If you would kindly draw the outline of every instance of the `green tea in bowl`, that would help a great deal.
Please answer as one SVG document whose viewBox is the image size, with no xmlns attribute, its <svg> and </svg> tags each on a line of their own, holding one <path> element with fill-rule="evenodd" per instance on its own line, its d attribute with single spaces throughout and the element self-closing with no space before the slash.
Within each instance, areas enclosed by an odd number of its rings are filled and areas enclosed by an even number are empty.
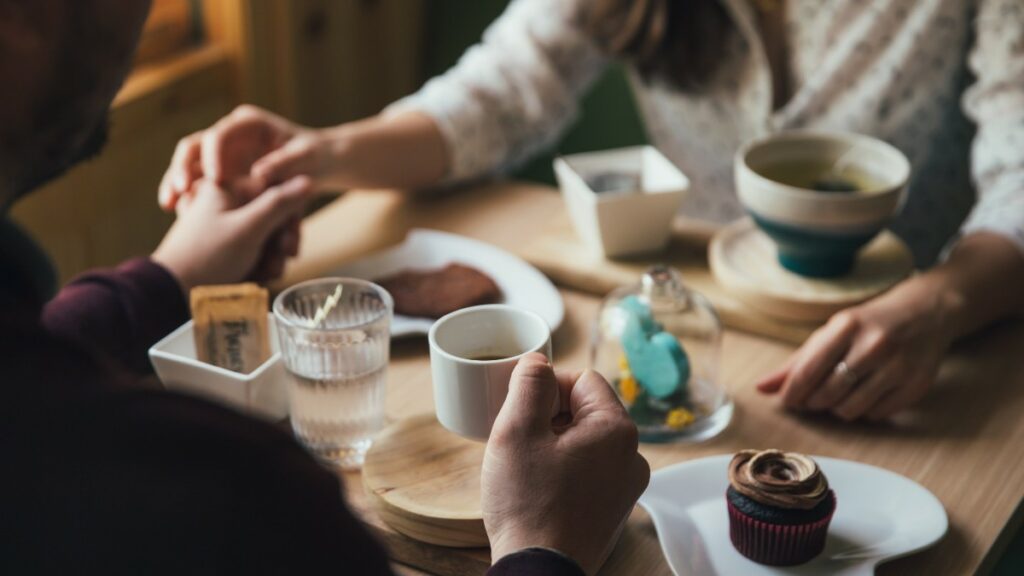
<svg viewBox="0 0 1024 576">
<path fill-rule="evenodd" d="M 857 253 L 883 229 L 902 205 L 910 172 L 910 163 L 898 149 L 878 139 L 857 134 L 820 132 L 785 132 L 751 142 L 740 148 L 735 161 L 736 186 L 739 199 L 761 230 L 772 239 L 778 250 L 778 260 L 785 269 L 803 276 L 825 278 L 841 276 L 849 272 L 855 263 Z"/>
<path fill-rule="evenodd" d="M 773 181 L 798 188 L 827 193 L 850 193 L 869 194 L 885 190 L 885 181 L 860 166 L 813 160 L 811 161 L 785 161 L 763 167 L 759 171 L 761 175 Z"/>
</svg>

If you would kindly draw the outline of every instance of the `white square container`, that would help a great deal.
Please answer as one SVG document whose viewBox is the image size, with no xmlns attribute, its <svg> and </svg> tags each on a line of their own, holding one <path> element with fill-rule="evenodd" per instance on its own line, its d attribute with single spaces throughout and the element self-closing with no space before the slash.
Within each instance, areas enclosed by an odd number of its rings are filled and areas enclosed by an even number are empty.
<svg viewBox="0 0 1024 576">
<path fill-rule="evenodd" d="M 288 398 L 287 393 L 288 375 L 281 360 L 275 320 L 272 314 L 267 315 L 272 356 L 249 374 L 242 374 L 197 360 L 195 351 L 193 325 L 191 320 L 174 331 L 150 348 L 149 356 L 157 375 L 167 389 L 198 395 L 244 412 L 270 420 L 277 421 L 288 416 Z"/>
<path fill-rule="evenodd" d="M 574 227 L 586 244 L 607 257 L 615 257 L 657 251 L 667 245 L 673 220 L 690 185 L 688 178 L 653 146 L 640 146 L 598 152 L 575 154 L 557 158 L 554 163 L 554 169 Z M 626 190 L 597 193 L 587 184 L 588 179 L 607 173 L 629 173 L 638 175 L 641 190 Z"/>
</svg>

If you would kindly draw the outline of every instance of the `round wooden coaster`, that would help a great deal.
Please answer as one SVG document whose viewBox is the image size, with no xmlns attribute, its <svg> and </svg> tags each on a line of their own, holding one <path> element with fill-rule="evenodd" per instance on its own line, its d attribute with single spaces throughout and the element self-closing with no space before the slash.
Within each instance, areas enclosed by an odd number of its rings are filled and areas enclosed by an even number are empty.
<svg viewBox="0 0 1024 576">
<path fill-rule="evenodd" d="M 480 480 L 485 444 L 465 439 L 443 428 L 433 415 L 422 415 L 397 422 L 380 433 L 366 455 L 362 473 L 364 487 L 371 505 L 393 529 L 416 540 L 450 547 L 478 547 L 489 545 L 483 523 L 480 500 L 481 495 Z"/>
<path fill-rule="evenodd" d="M 828 279 L 819 279 L 804 277 L 788 271 L 779 264 L 775 245 L 750 219 L 744 219 L 727 226 L 715 235 L 709 249 L 710 266 L 716 280 L 740 301 L 761 313 L 784 320 L 811 322 L 822 322 L 836 312 L 869 299 L 883 292 L 911 274 L 913 270 L 912 256 L 907 246 L 893 233 L 885 230 L 860 252 L 853 270 L 845 276 Z"/>
</svg>

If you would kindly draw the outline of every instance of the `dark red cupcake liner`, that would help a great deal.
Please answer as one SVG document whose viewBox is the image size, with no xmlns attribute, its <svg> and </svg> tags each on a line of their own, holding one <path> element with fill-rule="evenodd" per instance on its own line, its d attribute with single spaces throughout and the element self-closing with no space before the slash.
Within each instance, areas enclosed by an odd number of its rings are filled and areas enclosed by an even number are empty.
<svg viewBox="0 0 1024 576">
<path fill-rule="evenodd" d="M 770 524 L 750 517 L 739 510 L 731 503 L 727 503 L 730 522 L 730 538 L 737 551 L 754 562 L 776 566 L 790 566 L 804 563 L 819 555 L 825 547 L 828 528 L 836 508 L 836 499 L 833 492 L 829 490 L 829 497 L 832 501 L 832 509 L 826 517 L 812 523 L 793 525 Z"/>
</svg>

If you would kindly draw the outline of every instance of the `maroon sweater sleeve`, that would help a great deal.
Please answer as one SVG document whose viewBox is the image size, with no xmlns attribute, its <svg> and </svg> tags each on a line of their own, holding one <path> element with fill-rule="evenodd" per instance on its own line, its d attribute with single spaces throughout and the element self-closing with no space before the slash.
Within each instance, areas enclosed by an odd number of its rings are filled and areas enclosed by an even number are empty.
<svg viewBox="0 0 1024 576">
<path fill-rule="evenodd" d="M 147 373 L 152 370 L 147 357 L 148 348 L 189 318 L 188 306 L 181 287 L 169 271 L 147 258 L 138 258 L 126 262 L 115 268 L 87 272 L 71 282 L 43 308 L 42 326 L 52 337 L 63 340 L 111 360 L 119 366 L 139 374 Z"/>
<path fill-rule="evenodd" d="M 529 548 L 506 556 L 493 565 L 487 572 L 487 576 L 585 576 L 584 572 L 577 563 L 568 557 L 555 551 L 542 548 Z"/>
</svg>

